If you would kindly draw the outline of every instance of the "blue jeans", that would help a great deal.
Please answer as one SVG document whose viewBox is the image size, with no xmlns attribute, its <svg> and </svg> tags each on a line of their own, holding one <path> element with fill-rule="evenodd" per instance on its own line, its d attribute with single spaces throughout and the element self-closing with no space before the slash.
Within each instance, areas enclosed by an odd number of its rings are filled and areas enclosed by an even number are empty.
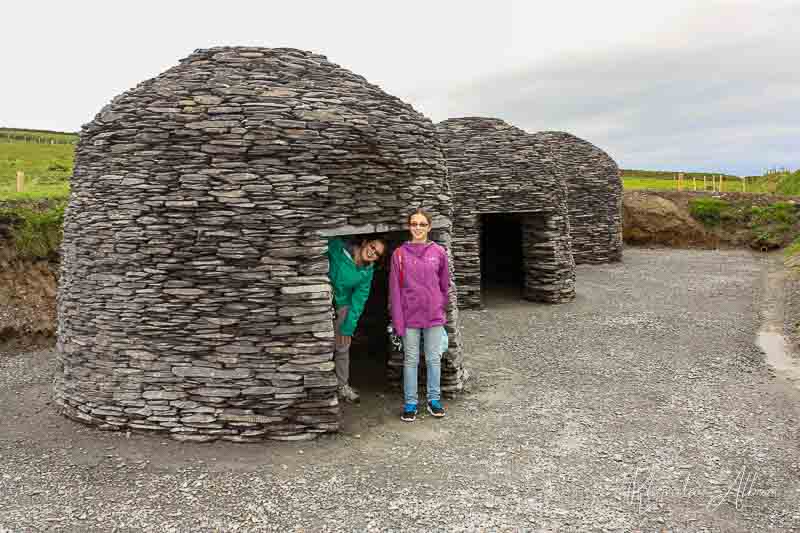
<svg viewBox="0 0 800 533">
<path fill-rule="evenodd" d="M 441 358 L 442 354 L 442 337 L 444 330 L 444 326 L 434 326 L 430 328 L 406 328 L 406 334 L 403 338 L 404 356 L 404 400 L 406 404 L 418 404 L 417 391 L 419 355 L 420 351 L 420 336 L 424 342 L 425 356 L 427 375 L 427 401 L 440 399 Z"/>
</svg>

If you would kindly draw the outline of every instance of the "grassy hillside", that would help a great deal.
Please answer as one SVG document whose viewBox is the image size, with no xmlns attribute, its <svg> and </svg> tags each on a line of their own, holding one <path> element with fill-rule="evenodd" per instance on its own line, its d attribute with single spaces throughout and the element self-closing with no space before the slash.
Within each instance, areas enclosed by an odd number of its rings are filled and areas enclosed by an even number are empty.
<svg viewBox="0 0 800 533">
<path fill-rule="evenodd" d="M 769 250 L 789 246 L 800 232 L 800 210 L 794 202 L 777 202 L 767 205 L 754 206 L 747 200 L 728 201 L 715 197 L 694 197 L 689 202 L 689 210 L 692 217 L 711 229 L 722 229 L 728 234 L 740 233 L 746 228 L 743 238 L 755 249 Z"/>
<path fill-rule="evenodd" d="M 69 191 L 68 178 L 71 176 L 74 162 L 74 152 L 77 135 L 69 133 L 0 128 L 0 200 L 12 199 L 62 198 L 67 196 Z M 23 171 L 25 176 L 25 187 L 22 193 L 16 192 L 16 179 L 17 171 Z"/>
<path fill-rule="evenodd" d="M 770 173 L 763 176 L 746 176 L 746 192 L 759 193 L 771 193 L 785 195 L 800 195 L 800 170 L 793 172 L 786 172 Z M 679 172 L 667 171 L 655 171 L 623 169 L 622 174 L 625 189 L 677 190 L 677 183 L 675 177 Z M 742 180 L 738 177 L 724 174 L 689 172 L 684 172 L 683 190 L 703 190 L 703 177 L 706 177 L 706 190 L 712 190 L 711 176 L 723 176 L 723 191 L 730 192 L 741 192 L 743 188 Z"/>
<path fill-rule="evenodd" d="M 661 179 L 670 180 L 681 171 L 661 171 L 633 169 L 621 169 L 623 178 L 633 177 L 641 179 Z M 717 175 L 721 175 L 726 179 L 738 179 L 738 177 L 731 175 L 722 174 L 718 172 L 708 171 L 710 172 L 683 172 L 685 180 L 694 177 L 701 179 L 705 176 Z"/>
<path fill-rule="evenodd" d="M 786 195 L 800 195 L 800 170 L 792 172 L 786 171 L 782 172 L 770 173 L 755 179 L 762 184 L 762 186 L 770 192 Z"/>
<path fill-rule="evenodd" d="M 665 174 L 659 171 L 647 171 L 643 174 L 634 174 L 641 171 L 623 171 L 623 183 L 625 189 L 677 190 L 678 183 L 675 177 L 678 173 Z M 709 191 L 713 190 L 712 173 L 705 174 L 691 173 L 684 173 L 683 184 L 683 190 L 692 190 L 703 191 L 704 187 L 703 177 L 706 176 L 705 188 Z M 722 181 L 722 190 L 727 192 L 742 191 L 742 181 L 739 177 L 723 176 Z M 746 187 L 747 192 L 769 192 L 762 183 L 748 179 Z M 715 178 L 720 174 L 714 174 Z"/>
<path fill-rule="evenodd" d="M 74 133 L 43 130 L 20 129 L 8 128 L 0 128 L 0 143 L 5 142 L 25 142 L 41 144 L 75 144 L 78 139 L 78 135 Z"/>
</svg>

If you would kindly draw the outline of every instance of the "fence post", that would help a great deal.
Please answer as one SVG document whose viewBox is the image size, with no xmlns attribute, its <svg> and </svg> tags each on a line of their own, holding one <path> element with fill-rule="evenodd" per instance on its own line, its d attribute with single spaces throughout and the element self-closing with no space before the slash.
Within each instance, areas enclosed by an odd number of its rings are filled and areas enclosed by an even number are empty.
<svg viewBox="0 0 800 533">
<path fill-rule="evenodd" d="M 707 178 L 704 174 L 703 179 L 703 190 L 704 192 L 707 191 Z"/>
<path fill-rule="evenodd" d="M 719 192 L 723 192 L 723 177 L 721 174 L 719 177 Z"/>
<path fill-rule="evenodd" d="M 18 170 L 16 174 L 16 191 L 19 192 L 23 192 L 24 190 L 24 172 L 20 170 Z"/>
<path fill-rule="evenodd" d="M 693 190 L 696 191 L 697 191 L 697 185 L 696 176 L 692 176 L 693 182 Z"/>
</svg>

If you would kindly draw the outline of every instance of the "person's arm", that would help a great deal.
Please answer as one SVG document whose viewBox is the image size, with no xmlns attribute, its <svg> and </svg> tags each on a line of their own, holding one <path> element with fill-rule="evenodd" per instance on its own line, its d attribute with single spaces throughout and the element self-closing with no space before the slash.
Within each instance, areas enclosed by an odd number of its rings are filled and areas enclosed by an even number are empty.
<svg viewBox="0 0 800 533">
<path fill-rule="evenodd" d="M 359 319 L 362 313 L 370 293 L 373 276 L 373 271 L 370 269 L 360 284 L 355 288 L 351 298 L 351 304 L 348 310 L 347 316 L 341 328 L 341 332 L 343 336 L 352 336 L 356 328 Z"/>
<path fill-rule="evenodd" d="M 389 278 L 390 302 L 390 313 L 393 326 L 396 334 L 401 337 L 405 336 L 405 325 L 402 306 L 402 298 L 399 275 L 400 269 L 400 254 L 402 253 L 399 248 L 392 255 Z"/>
<path fill-rule="evenodd" d="M 450 276 L 448 255 L 446 250 L 442 247 L 441 249 L 442 255 L 442 259 L 440 262 L 440 266 L 438 275 L 439 277 L 439 286 L 442 295 L 443 311 L 446 317 L 449 297 Z"/>
<path fill-rule="evenodd" d="M 333 283 L 333 297 L 334 307 L 338 309 L 343 305 L 339 302 L 346 302 L 347 293 L 344 289 L 337 285 Z"/>
<path fill-rule="evenodd" d="M 342 253 L 343 241 L 338 238 L 331 238 L 328 243 L 328 248 L 327 255 L 329 259 L 329 277 L 332 273 L 332 269 L 331 265 L 333 264 L 335 255 Z M 341 306 L 340 302 L 347 302 L 347 292 L 339 285 L 333 282 L 332 278 L 333 299 L 334 305 L 337 308 Z"/>
</svg>

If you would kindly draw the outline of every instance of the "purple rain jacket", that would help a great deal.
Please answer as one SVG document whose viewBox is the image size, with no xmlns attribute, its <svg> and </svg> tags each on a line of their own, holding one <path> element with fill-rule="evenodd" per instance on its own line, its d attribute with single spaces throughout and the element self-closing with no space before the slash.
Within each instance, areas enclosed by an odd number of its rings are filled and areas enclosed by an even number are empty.
<svg viewBox="0 0 800 533">
<path fill-rule="evenodd" d="M 424 244 L 406 242 L 394 251 L 392 258 L 389 280 L 391 317 L 393 326 L 397 335 L 404 337 L 407 328 L 427 328 L 446 324 L 446 311 L 448 302 L 449 276 L 448 256 L 444 248 L 432 241 Z"/>
</svg>

